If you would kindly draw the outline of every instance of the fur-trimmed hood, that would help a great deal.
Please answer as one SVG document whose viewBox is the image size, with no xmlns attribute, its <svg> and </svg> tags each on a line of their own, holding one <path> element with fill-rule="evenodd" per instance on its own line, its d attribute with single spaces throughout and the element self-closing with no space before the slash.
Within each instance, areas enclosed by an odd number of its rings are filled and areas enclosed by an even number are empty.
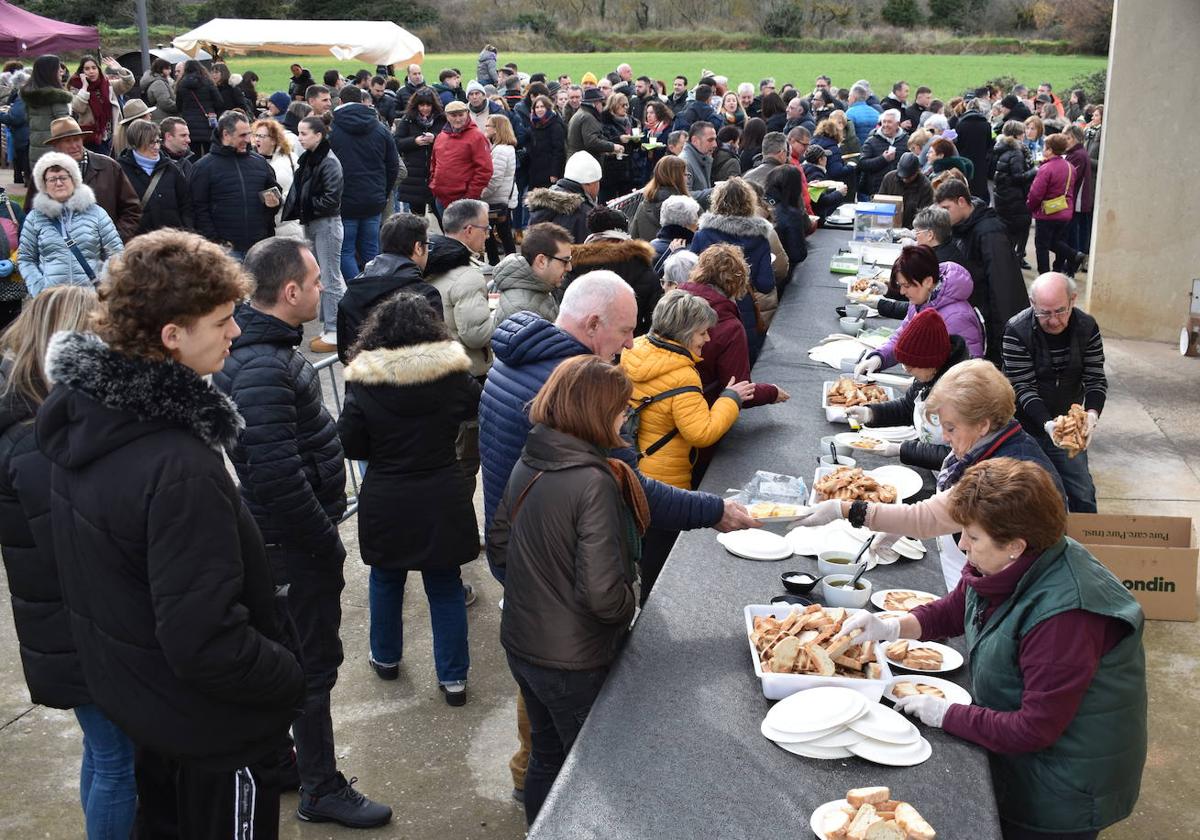
<svg viewBox="0 0 1200 840">
<path fill-rule="evenodd" d="M 470 360 L 462 345 L 455 340 L 427 342 L 399 348 L 367 350 L 359 353 L 345 370 L 345 380 L 367 386 L 405 386 L 429 383 L 457 372 L 469 372 Z"/>
<path fill-rule="evenodd" d="M 572 251 L 572 264 L 577 274 L 579 269 L 595 265 L 641 260 L 648 266 L 653 264 L 655 257 L 654 249 L 646 242 L 637 239 L 619 240 L 603 239 L 587 243 L 574 245 Z"/>
<path fill-rule="evenodd" d="M 83 212 L 96 205 L 96 200 L 94 192 L 88 185 L 76 185 L 74 193 L 69 197 L 65 203 L 56 201 L 43 192 L 38 192 L 33 198 L 33 209 L 52 219 L 60 217 L 66 208 L 76 213 Z"/>
<path fill-rule="evenodd" d="M 42 108 L 49 107 L 56 104 L 69 104 L 74 98 L 72 94 L 65 89 L 57 88 L 31 88 L 25 87 L 20 89 L 20 95 L 27 107 Z"/>
<path fill-rule="evenodd" d="M 526 196 L 525 203 L 528 210 L 547 210 L 557 215 L 570 215 L 576 212 L 587 197 L 582 193 L 569 192 L 555 187 L 531 189 Z"/>
<path fill-rule="evenodd" d="M 756 216 L 751 217 L 719 215 L 707 211 L 700 218 L 698 228 L 702 229 L 709 228 L 735 237 L 753 237 L 758 236 L 769 238 L 771 227 L 770 222 L 763 218 Z"/>
<path fill-rule="evenodd" d="M 65 467 L 78 468 L 163 424 L 184 428 L 216 452 L 234 445 L 245 423 L 232 400 L 184 365 L 171 361 L 154 361 L 113 352 L 99 337 L 91 333 L 59 332 L 52 337 L 46 355 L 46 375 L 50 382 L 87 395 L 94 402 L 111 411 L 133 415 L 140 423 L 130 423 L 128 417 L 96 418 L 93 412 L 74 407 L 61 412 L 50 412 L 46 423 L 39 427 L 39 443 L 48 456 Z M 107 429 L 118 432 L 110 435 L 96 434 Z"/>
</svg>

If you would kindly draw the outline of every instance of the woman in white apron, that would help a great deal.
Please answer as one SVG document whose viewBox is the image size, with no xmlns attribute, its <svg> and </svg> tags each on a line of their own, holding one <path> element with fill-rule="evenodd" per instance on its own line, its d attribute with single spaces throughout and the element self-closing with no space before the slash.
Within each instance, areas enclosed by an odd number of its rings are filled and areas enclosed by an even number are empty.
<svg viewBox="0 0 1200 840">
<path fill-rule="evenodd" d="M 951 450 L 937 474 L 937 491 L 930 499 L 914 504 L 883 504 L 829 500 L 819 504 L 796 526 L 817 526 L 842 518 L 848 519 L 852 525 L 891 535 L 905 535 L 923 539 L 938 537 L 943 573 L 948 591 L 956 587 L 966 559 L 957 547 L 955 534 L 960 528 L 949 514 L 948 491 L 971 465 L 990 458 L 1007 457 L 1039 464 L 1052 476 L 1066 506 L 1066 496 L 1057 472 L 1036 441 L 1024 431 L 1014 418 L 1015 400 L 1013 389 L 1002 373 L 986 360 L 972 359 L 954 366 L 941 377 L 925 399 L 923 415 L 931 422 L 936 420 L 944 440 Z"/>
</svg>

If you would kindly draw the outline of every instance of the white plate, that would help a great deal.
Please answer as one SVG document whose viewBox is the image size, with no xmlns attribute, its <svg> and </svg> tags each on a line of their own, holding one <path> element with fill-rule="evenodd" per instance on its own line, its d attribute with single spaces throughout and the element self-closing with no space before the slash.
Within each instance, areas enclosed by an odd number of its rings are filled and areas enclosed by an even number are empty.
<svg viewBox="0 0 1200 840">
<path fill-rule="evenodd" d="M 799 743 L 817 741 L 846 731 L 844 726 L 840 725 L 810 733 L 796 734 L 781 732 L 770 725 L 765 718 L 760 725 L 760 733 L 769 740 L 779 743 Z"/>
<path fill-rule="evenodd" d="M 863 542 L 874 533 L 867 528 L 854 528 L 843 518 L 822 526 L 798 527 L 791 530 L 785 536 L 794 554 L 813 556 L 825 551 L 844 551 L 857 553 Z"/>
<path fill-rule="evenodd" d="M 814 759 L 827 760 L 850 758 L 853 754 L 848 748 L 840 747 L 821 747 L 815 746 L 810 743 L 796 743 L 776 742 L 777 746 L 792 754 Z"/>
<path fill-rule="evenodd" d="M 947 680 L 918 673 L 897 676 L 890 682 L 884 696 L 894 703 L 898 699 L 893 692 L 893 688 L 897 683 L 905 682 L 929 685 L 941 689 L 949 701 L 955 703 L 971 704 L 973 701 L 971 696 L 967 690 L 956 684 Z"/>
<path fill-rule="evenodd" d="M 864 426 L 861 431 L 862 435 L 890 442 L 900 442 L 917 439 L 918 435 L 915 427 L 910 426 L 892 427 L 876 427 Z"/>
<path fill-rule="evenodd" d="M 911 468 L 900 465 L 885 465 L 868 471 L 868 474 L 874 477 L 880 482 L 890 484 L 895 487 L 900 500 L 905 500 L 920 492 L 923 486 L 923 480 L 920 474 Z"/>
<path fill-rule="evenodd" d="M 761 561 L 774 561 L 786 559 L 792 555 L 792 550 L 783 536 L 761 529 L 745 529 L 718 534 L 717 539 L 730 553 L 745 559 Z"/>
<path fill-rule="evenodd" d="M 840 810 L 848 806 L 847 799 L 839 799 L 824 803 L 816 808 L 812 813 L 810 817 L 810 828 L 820 840 L 829 840 L 828 837 L 821 829 L 824 822 L 825 815 L 830 812 Z"/>
<path fill-rule="evenodd" d="M 916 596 L 926 596 L 936 600 L 940 597 L 931 593 L 914 589 L 898 588 L 879 590 L 875 591 L 870 598 L 870 602 L 880 610 L 886 610 L 885 602 L 885 598 L 888 593 L 899 591 L 909 592 Z"/>
<path fill-rule="evenodd" d="M 920 739 L 920 733 L 916 726 L 901 713 L 879 704 L 871 704 L 867 714 L 847 724 L 847 728 L 856 733 L 862 738 L 868 738 L 887 743 L 903 745 L 914 743 Z"/>
<path fill-rule="evenodd" d="M 766 724 L 777 732 L 803 735 L 842 726 L 866 713 L 871 704 L 863 695 L 852 689 L 832 686 L 821 686 L 796 693 L 782 700 L 769 710 L 765 719 Z"/>
<path fill-rule="evenodd" d="M 831 405 L 828 401 L 829 392 L 836 382 L 831 380 L 823 382 L 822 389 L 822 405 L 828 422 L 849 423 L 845 412 L 846 406 L 838 404 Z M 891 387 L 879 385 L 885 394 L 885 401 L 895 400 L 895 392 Z"/>
<path fill-rule="evenodd" d="M 875 381 L 882 385 L 890 385 L 894 387 L 899 391 L 907 391 L 912 385 L 914 380 L 913 377 L 900 374 L 878 372 L 868 375 L 868 381 Z"/>
<path fill-rule="evenodd" d="M 913 538 L 903 537 L 893 544 L 893 549 L 902 557 L 913 560 L 919 560 L 926 554 L 927 550 L 926 546 L 921 542 Z"/>
<path fill-rule="evenodd" d="M 869 447 L 856 445 L 856 443 L 871 436 L 856 432 L 843 432 L 834 436 L 837 443 L 842 445 L 851 447 L 852 450 L 870 452 L 877 451 L 882 447 L 878 446 Z M 880 438 L 874 438 L 881 444 L 888 443 Z"/>
<path fill-rule="evenodd" d="M 906 666 L 887 655 L 887 647 L 889 643 L 880 643 L 880 647 L 890 665 L 901 670 L 917 673 L 944 673 L 956 670 L 963 665 L 964 661 L 962 654 L 952 648 L 936 642 L 921 642 L 909 640 L 909 648 L 923 648 L 936 650 L 942 654 L 943 664 L 941 668 L 931 669 L 920 669 Z"/>
<path fill-rule="evenodd" d="M 929 759 L 932 753 L 931 744 L 922 737 L 916 743 L 901 745 L 891 744 L 867 738 L 847 748 L 856 755 L 871 762 L 888 766 L 904 767 L 918 765 Z"/>
<path fill-rule="evenodd" d="M 808 506 L 796 506 L 796 513 L 792 515 L 768 517 L 754 517 L 755 521 L 766 524 L 779 523 L 788 523 L 796 521 L 807 515 L 811 511 Z"/>
<path fill-rule="evenodd" d="M 804 742 L 812 747 L 833 748 L 844 748 L 862 739 L 862 735 L 850 728 L 843 728 L 820 738 Z M 872 704 L 873 707 L 880 704 Z"/>
</svg>

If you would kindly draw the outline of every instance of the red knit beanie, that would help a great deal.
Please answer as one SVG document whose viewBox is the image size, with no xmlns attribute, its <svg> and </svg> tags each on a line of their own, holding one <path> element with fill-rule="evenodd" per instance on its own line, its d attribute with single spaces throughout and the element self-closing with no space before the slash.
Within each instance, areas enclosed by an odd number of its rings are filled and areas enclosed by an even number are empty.
<svg viewBox="0 0 1200 840">
<path fill-rule="evenodd" d="M 897 361 L 910 367 L 938 369 L 948 360 L 951 348 L 949 335 L 943 319 L 933 307 L 928 307 L 917 314 L 904 328 L 894 348 L 894 354 Z"/>
</svg>

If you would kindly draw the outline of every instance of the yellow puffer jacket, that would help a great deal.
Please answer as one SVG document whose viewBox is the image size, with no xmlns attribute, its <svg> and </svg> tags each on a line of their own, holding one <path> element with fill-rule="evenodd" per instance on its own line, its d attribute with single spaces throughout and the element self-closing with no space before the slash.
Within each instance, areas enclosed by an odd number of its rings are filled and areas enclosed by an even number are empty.
<svg viewBox="0 0 1200 840">
<path fill-rule="evenodd" d="M 710 408 L 702 393 L 688 392 L 651 404 L 640 413 L 638 449 L 643 451 L 675 428 L 680 432 L 658 451 L 640 461 L 639 468 L 645 475 L 679 488 L 691 489 L 693 450 L 714 445 L 732 426 L 740 411 L 740 402 L 734 397 L 724 393 Z M 634 384 L 631 406 L 642 398 L 659 394 L 672 389 L 691 385 L 702 387 L 695 365 L 700 359 L 678 344 L 644 336 L 635 339 L 633 348 L 622 352 L 620 364 Z"/>
</svg>

